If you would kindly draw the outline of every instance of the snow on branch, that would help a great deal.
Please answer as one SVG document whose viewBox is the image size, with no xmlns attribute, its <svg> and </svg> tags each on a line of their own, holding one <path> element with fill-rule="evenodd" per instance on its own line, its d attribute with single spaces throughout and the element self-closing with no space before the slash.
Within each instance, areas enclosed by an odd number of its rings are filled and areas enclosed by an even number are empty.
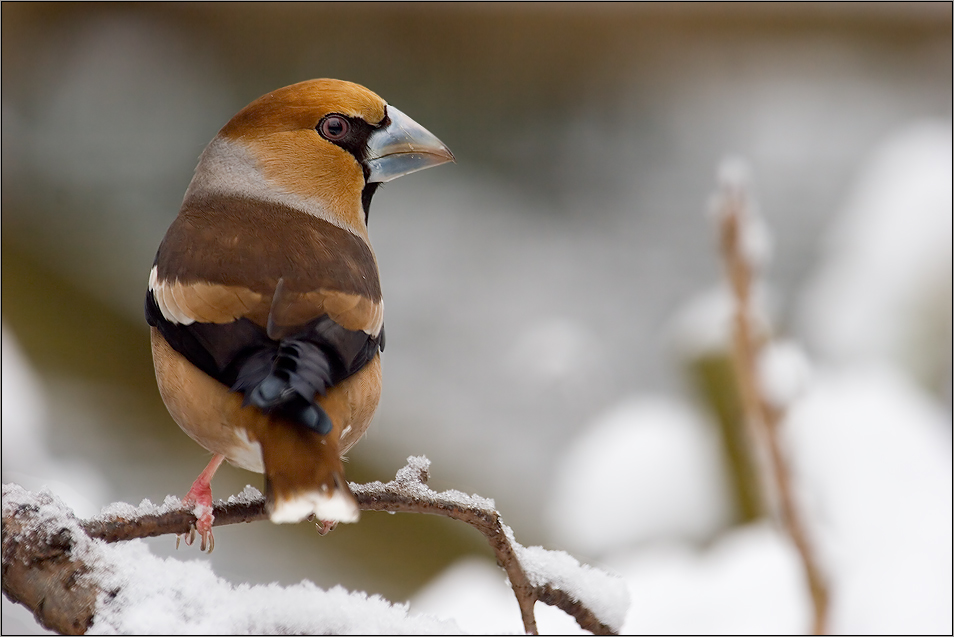
<svg viewBox="0 0 954 637">
<path fill-rule="evenodd" d="M 82 522 L 49 492 L 34 494 L 16 485 L 3 485 L 3 594 L 29 608 L 44 626 L 64 634 L 136 632 L 303 633 L 437 633 L 460 632 L 453 622 L 409 614 L 407 605 L 393 605 L 380 597 L 348 592 L 338 586 L 326 592 L 307 582 L 291 587 L 233 585 L 215 576 L 206 563 L 162 559 L 151 555 L 143 544 L 113 545 L 107 543 L 166 534 L 186 534 L 192 530 L 196 517 L 175 496 L 158 506 L 145 501 L 138 507 L 122 504 L 111 505 L 95 518 Z M 536 600 L 558 607 L 574 617 L 582 627 L 596 634 L 617 634 L 622 624 L 630 600 L 623 580 L 582 564 L 563 552 L 520 546 L 509 527 L 503 524 L 492 500 L 451 490 L 438 493 L 426 486 L 430 461 L 413 456 L 390 483 L 350 484 L 362 510 L 437 514 L 466 522 L 484 534 L 512 585 L 527 633 L 537 634 L 533 608 Z M 249 486 L 242 494 L 214 504 L 215 526 L 267 519 L 264 496 Z"/>
<path fill-rule="evenodd" d="M 46 490 L 36 495 L 16 485 L 3 485 L 3 591 L 8 598 L 29 608 L 40 623 L 52 630 L 65 634 L 291 634 L 460 633 L 455 623 L 431 617 L 410 615 L 407 605 L 395 605 L 377 596 L 348 592 L 339 586 L 326 591 L 308 582 L 285 588 L 277 585 L 235 586 L 214 574 L 206 561 L 184 561 L 154 557 L 143 543 L 111 544 L 90 537 L 70 509 Z"/>
<path fill-rule="evenodd" d="M 595 634 L 617 634 L 621 627 L 629 604 L 628 592 L 623 580 L 579 563 L 566 553 L 536 547 L 526 548 L 517 543 L 510 528 L 503 524 L 492 500 L 451 490 L 437 493 L 426 486 L 430 461 L 423 457 L 409 457 L 407 466 L 399 471 L 394 482 L 351 486 L 362 510 L 377 510 L 428 513 L 442 515 L 466 522 L 481 532 L 494 550 L 498 564 L 506 571 L 520 608 L 525 630 L 530 634 L 537 634 L 533 607 L 536 600 L 556 606 L 575 618 L 581 627 Z"/>
</svg>

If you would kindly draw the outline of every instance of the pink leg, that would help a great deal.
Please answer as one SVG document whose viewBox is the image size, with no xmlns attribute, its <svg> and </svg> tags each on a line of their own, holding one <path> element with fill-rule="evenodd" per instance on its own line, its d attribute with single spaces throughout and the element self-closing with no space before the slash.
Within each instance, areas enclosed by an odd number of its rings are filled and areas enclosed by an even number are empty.
<svg viewBox="0 0 954 637">
<path fill-rule="evenodd" d="M 212 525 L 214 518 L 212 510 L 211 480 L 224 459 L 224 455 L 216 454 L 201 474 L 196 479 L 186 496 L 182 499 L 183 503 L 194 505 L 193 512 L 197 519 L 196 527 L 185 539 L 187 545 L 191 545 L 194 540 L 194 534 L 197 529 L 201 539 L 200 550 L 212 551 L 214 547 L 214 540 L 212 532 Z"/>
</svg>

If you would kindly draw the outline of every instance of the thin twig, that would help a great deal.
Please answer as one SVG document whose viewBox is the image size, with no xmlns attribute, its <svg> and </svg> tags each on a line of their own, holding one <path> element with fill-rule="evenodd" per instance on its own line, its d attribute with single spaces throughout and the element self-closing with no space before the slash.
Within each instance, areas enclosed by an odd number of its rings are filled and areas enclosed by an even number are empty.
<svg viewBox="0 0 954 637">
<path fill-rule="evenodd" d="M 519 562 L 501 524 L 499 515 L 495 510 L 477 505 L 464 505 L 456 498 L 446 498 L 428 489 L 430 497 L 426 499 L 408 499 L 406 484 L 401 484 L 399 472 L 399 479 L 386 484 L 352 485 L 361 510 L 369 510 L 437 514 L 462 521 L 474 527 L 483 534 L 494 551 L 498 565 L 506 571 L 519 606 L 525 630 L 528 634 L 537 634 L 534 605 L 538 595 Z M 422 468 L 416 477 L 418 484 L 423 486 L 429 477 L 426 468 Z"/>
<path fill-rule="evenodd" d="M 757 362 L 767 340 L 767 335 L 760 333 L 753 323 L 752 297 L 755 275 L 754 267 L 743 245 L 746 223 L 751 223 L 751 205 L 744 187 L 739 184 L 725 184 L 720 195 L 718 217 L 720 224 L 721 249 L 735 302 L 733 341 L 733 356 L 745 415 L 757 442 L 762 441 L 768 452 L 773 490 L 778 495 L 780 520 L 795 545 L 804 567 L 813 603 L 813 634 L 825 634 L 829 597 L 827 585 L 810 543 L 806 529 L 794 497 L 787 458 L 781 448 L 778 432 L 785 411 L 768 400 L 758 374 Z"/>
</svg>

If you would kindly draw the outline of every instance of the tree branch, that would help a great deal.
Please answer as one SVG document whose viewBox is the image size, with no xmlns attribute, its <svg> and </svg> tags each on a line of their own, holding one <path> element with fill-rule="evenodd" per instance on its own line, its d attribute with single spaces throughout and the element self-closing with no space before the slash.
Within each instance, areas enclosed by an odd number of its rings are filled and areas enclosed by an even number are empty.
<svg viewBox="0 0 954 637">
<path fill-rule="evenodd" d="M 756 244 L 760 239 L 751 235 L 760 231 L 745 182 L 738 174 L 723 179 L 715 211 L 719 225 L 721 250 L 735 303 L 733 323 L 733 358 L 745 416 L 754 440 L 767 450 L 771 484 L 775 488 L 762 490 L 778 494 L 780 521 L 795 545 L 804 567 L 813 603 L 813 634 L 825 634 L 829 596 L 826 582 L 814 553 L 793 492 L 788 461 L 781 447 L 777 431 L 786 411 L 768 399 L 758 372 L 758 362 L 768 340 L 768 334 L 762 333 L 753 320 L 753 289 L 757 274 Z"/>
<path fill-rule="evenodd" d="M 35 523 L 42 516 L 41 507 L 36 505 L 23 505 L 12 507 L 8 516 L 7 490 L 4 484 L 4 498 L 2 536 L 2 591 L 10 600 L 30 608 L 40 625 L 61 634 L 84 634 L 93 621 L 95 605 L 100 589 L 87 575 L 90 569 L 82 559 L 74 559 L 73 554 L 75 548 L 74 529 Z"/>
<path fill-rule="evenodd" d="M 573 616 L 581 627 L 596 634 L 616 634 L 623 617 L 603 619 L 571 590 L 534 569 L 532 581 L 520 557 L 529 551 L 514 541 L 512 532 L 501 520 L 492 500 L 455 491 L 435 492 L 426 486 L 429 460 L 411 457 L 392 482 L 350 485 L 362 510 L 435 514 L 463 521 L 482 533 L 494 551 L 498 564 L 506 571 L 518 603 L 525 630 L 532 635 L 537 633 L 534 610 L 536 600 L 556 606 Z M 3 591 L 9 598 L 30 608 L 43 626 L 67 634 L 82 634 L 93 622 L 97 595 L 102 593 L 93 582 L 81 576 L 88 568 L 71 550 L 74 544 L 67 529 L 51 533 L 38 531 L 44 527 L 33 519 L 37 511 L 24 506 L 7 508 L 5 487 L 3 533 Z M 177 498 L 169 497 L 159 508 L 151 505 L 109 513 L 87 521 L 76 521 L 76 530 L 91 538 L 112 542 L 170 534 L 187 534 L 193 530 L 197 518 Z M 244 493 L 214 504 L 215 526 L 267 519 L 264 497 L 252 488 Z M 581 572 L 594 571 L 565 556 L 573 561 Z M 609 587 L 618 585 L 610 576 L 603 574 Z"/>
</svg>

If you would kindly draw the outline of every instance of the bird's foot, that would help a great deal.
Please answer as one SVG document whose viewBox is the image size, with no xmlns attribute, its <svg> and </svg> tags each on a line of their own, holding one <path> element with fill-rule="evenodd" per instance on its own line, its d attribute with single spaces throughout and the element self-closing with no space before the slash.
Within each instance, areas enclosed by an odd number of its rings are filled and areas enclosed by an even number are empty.
<svg viewBox="0 0 954 637">
<path fill-rule="evenodd" d="M 196 518 L 196 523 L 190 529 L 189 533 L 183 536 L 177 536 L 177 549 L 180 541 L 184 538 L 186 545 L 190 546 L 194 543 L 197 532 L 201 540 L 200 545 L 200 551 L 207 551 L 211 553 L 214 547 L 214 539 L 212 531 L 212 527 L 214 520 L 210 482 L 212 474 L 221 462 L 222 456 L 216 456 L 203 473 L 195 481 L 190 490 L 182 500 L 184 504 L 193 506 L 192 511 Z"/>
<path fill-rule="evenodd" d="M 321 536 L 324 536 L 331 532 L 331 531 L 335 529 L 338 523 L 337 521 L 327 521 L 315 519 L 317 533 Z"/>
<path fill-rule="evenodd" d="M 211 553 L 214 547 L 214 537 L 212 531 L 212 527 L 214 520 L 213 510 L 211 504 L 206 504 L 197 502 L 188 495 L 182 500 L 186 504 L 193 504 L 192 512 L 196 517 L 196 523 L 191 526 L 188 534 L 177 535 L 176 548 L 178 549 L 180 541 L 184 539 L 186 546 L 190 546 L 194 543 L 197 533 L 200 538 L 200 551 L 207 551 Z"/>
</svg>

